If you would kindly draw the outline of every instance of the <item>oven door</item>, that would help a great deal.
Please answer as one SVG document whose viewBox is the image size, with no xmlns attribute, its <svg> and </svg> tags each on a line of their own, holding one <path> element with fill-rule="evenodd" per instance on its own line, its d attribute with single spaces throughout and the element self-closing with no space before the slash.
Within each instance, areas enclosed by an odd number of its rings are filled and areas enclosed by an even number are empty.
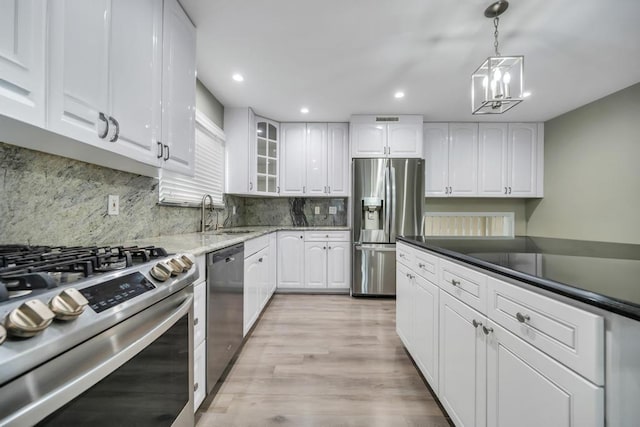
<svg viewBox="0 0 640 427">
<path fill-rule="evenodd" d="M 189 287 L 161 301 L 0 388 L 0 425 L 26 425 L 59 426 L 85 425 L 94 427 L 126 425 L 145 426 L 194 426 L 193 389 L 193 287 Z"/>
</svg>

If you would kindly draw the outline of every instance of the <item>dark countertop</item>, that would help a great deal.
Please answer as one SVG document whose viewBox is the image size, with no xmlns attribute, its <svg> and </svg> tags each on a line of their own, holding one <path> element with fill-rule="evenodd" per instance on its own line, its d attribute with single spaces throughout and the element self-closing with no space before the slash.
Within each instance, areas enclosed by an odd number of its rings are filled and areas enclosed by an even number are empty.
<svg viewBox="0 0 640 427">
<path fill-rule="evenodd" d="M 402 236 L 397 239 L 481 268 L 493 272 L 533 285 L 636 320 L 640 320 L 640 245 L 611 243 L 534 237 L 496 238 L 467 238 L 463 237 L 435 238 L 420 236 Z"/>
</svg>

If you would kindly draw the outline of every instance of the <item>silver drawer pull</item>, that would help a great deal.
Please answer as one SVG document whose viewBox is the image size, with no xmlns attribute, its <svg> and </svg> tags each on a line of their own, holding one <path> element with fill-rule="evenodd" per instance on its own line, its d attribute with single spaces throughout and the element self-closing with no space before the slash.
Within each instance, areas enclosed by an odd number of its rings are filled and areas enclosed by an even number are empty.
<svg viewBox="0 0 640 427">
<path fill-rule="evenodd" d="M 196 317 L 194 320 L 194 326 L 198 325 L 199 321 L 198 317 L 197 319 Z"/>
<path fill-rule="evenodd" d="M 482 323 L 477 321 L 474 318 L 472 321 L 473 326 L 477 329 L 480 326 L 482 326 Z"/>
<path fill-rule="evenodd" d="M 516 315 L 517 320 L 521 323 L 524 323 L 529 321 L 531 316 L 517 312 Z"/>
<path fill-rule="evenodd" d="M 420 263 L 418 264 L 419 268 L 420 268 L 424 269 L 426 266 L 424 263 Z"/>
<path fill-rule="evenodd" d="M 454 280 L 456 279 L 451 279 L 451 284 L 454 286 L 458 286 L 460 285 L 460 281 Z"/>
<path fill-rule="evenodd" d="M 406 258 L 406 255 L 404 253 L 401 253 L 400 252 L 399 257 L 403 258 Z"/>
<path fill-rule="evenodd" d="M 486 334 L 484 335 L 489 335 L 489 333 L 492 333 L 494 331 L 493 328 L 490 327 L 488 328 L 485 326 L 482 327 L 484 333 Z"/>
</svg>

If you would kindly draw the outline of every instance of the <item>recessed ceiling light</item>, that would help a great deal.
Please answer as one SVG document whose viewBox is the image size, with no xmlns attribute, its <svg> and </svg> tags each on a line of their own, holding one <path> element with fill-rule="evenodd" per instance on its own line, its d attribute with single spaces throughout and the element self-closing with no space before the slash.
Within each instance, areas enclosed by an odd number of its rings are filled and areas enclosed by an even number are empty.
<svg viewBox="0 0 640 427">
<path fill-rule="evenodd" d="M 399 91 L 395 93 L 394 96 L 396 99 L 400 99 L 404 97 L 405 95 L 405 93 L 401 91 Z"/>
<path fill-rule="evenodd" d="M 241 82 L 244 81 L 244 77 L 241 74 L 237 73 L 235 74 L 233 74 L 232 79 L 237 82 Z"/>
<path fill-rule="evenodd" d="M 309 109 L 305 107 L 301 108 L 300 112 L 303 114 L 307 114 L 309 113 Z"/>
<path fill-rule="evenodd" d="M 531 96 L 531 92 L 530 91 L 526 91 L 522 93 L 523 98 L 525 98 Z"/>
</svg>

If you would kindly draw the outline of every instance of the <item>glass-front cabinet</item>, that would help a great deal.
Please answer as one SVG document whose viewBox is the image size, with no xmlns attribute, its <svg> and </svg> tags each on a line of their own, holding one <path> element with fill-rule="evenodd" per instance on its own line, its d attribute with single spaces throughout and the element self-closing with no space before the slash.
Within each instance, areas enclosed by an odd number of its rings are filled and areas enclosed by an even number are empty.
<svg viewBox="0 0 640 427">
<path fill-rule="evenodd" d="M 264 118 L 256 116 L 256 186 L 255 191 L 257 194 L 270 195 L 277 195 L 279 192 L 278 171 L 279 163 L 279 123 Z"/>
</svg>

